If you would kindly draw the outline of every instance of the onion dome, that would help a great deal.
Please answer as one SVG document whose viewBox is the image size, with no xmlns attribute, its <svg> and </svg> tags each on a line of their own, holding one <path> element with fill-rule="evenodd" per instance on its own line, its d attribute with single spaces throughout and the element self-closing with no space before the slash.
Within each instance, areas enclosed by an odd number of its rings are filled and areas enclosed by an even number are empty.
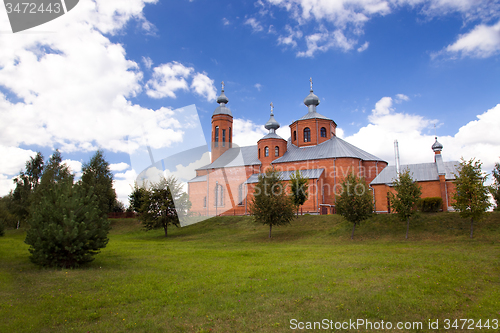
<svg viewBox="0 0 500 333">
<path fill-rule="evenodd" d="M 230 110 L 226 105 L 228 103 L 228 99 L 224 93 L 224 82 L 222 82 L 222 87 L 221 94 L 218 96 L 217 101 L 220 105 L 216 108 L 213 114 L 213 115 L 224 114 L 232 116 L 232 114 Z"/>
<path fill-rule="evenodd" d="M 274 107 L 272 102 L 271 105 L 271 113 L 269 121 L 265 124 L 265 128 L 271 133 L 275 133 L 275 132 L 280 126 L 280 125 L 276 120 L 274 117 L 273 111 Z"/>
<path fill-rule="evenodd" d="M 437 137 L 435 137 L 435 142 L 432 146 L 432 150 L 435 152 L 441 151 L 443 149 L 443 145 L 437 141 Z"/>
<path fill-rule="evenodd" d="M 310 78 L 310 92 L 308 96 L 304 99 L 304 103 L 308 108 L 309 112 L 316 112 L 316 106 L 318 106 L 320 102 L 319 98 L 313 92 L 312 82 L 312 78 Z"/>
</svg>

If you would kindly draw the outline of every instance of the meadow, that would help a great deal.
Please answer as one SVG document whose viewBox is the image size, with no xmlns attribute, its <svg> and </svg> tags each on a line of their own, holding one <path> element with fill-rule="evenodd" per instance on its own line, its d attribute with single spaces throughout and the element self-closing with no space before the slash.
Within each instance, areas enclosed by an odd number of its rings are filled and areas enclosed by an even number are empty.
<svg viewBox="0 0 500 333">
<path fill-rule="evenodd" d="M 352 225 L 336 215 L 299 217 L 289 226 L 273 228 L 273 238 L 268 240 L 268 227 L 254 223 L 250 217 L 218 217 L 184 228 L 170 228 L 168 237 L 160 230 L 144 232 L 136 219 L 113 219 L 108 244 L 92 263 L 77 269 L 42 269 L 30 263 L 24 230 L 6 230 L 6 235 L 0 239 L 0 332 L 312 332 L 365 332 L 367 327 L 336 329 L 299 329 L 297 323 L 332 321 L 332 323 L 361 319 L 374 323 L 423 322 L 421 330 L 415 327 L 394 331 L 415 332 L 471 331 L 459 321 L 456 328 L 445 329 L 445 319 L 474 319 L 475 331 L 494 331 L 494 320 L 500 320 L 500 213 L 489 213 L 485 219 L 475 225 L 474 238 L 469 240 L 469 222 L 460 219 L 457 213 L 419 214 L 410 226 L 409 240 L 404 240 L 406 225 L 391 215 L 377 215 L 356 228 L 354 240 L 349 239 Z M 433 330 L 428 327 L 429 320 L 438 321 L 439 329 Z"/>
</svg>

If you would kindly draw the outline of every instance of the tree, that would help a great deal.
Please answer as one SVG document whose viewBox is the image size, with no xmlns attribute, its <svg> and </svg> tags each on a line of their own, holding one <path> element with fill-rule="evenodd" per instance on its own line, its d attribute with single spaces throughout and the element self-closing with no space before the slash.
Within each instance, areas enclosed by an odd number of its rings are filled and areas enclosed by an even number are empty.
<svg viewBox="0 0 500 333">
<path fill-rule="evenodd" d="M 453 198 L 454 202 L 452 204 L 455 210 L 459 211 L 461 218 L 470 218 L 471 220 L 470 238 L 473 238 L 473 226 L 474 220 L 479 221 L 487 210 L 491 205 L 488 194 L 488 187 L 484 185 L 487 175 L 483 175 L 481 169 L 482 163 L 473 159 L 466 161 L 463 158 L 460 163 L 459 171 L 458 175 L 455 175 L 455 185 L 456 189 Z"/>
<path fill-rule="evenodd" d="M 265 225 L 269 225 L 269 238 L 271 238 L 272 225 L 276 226 L 290 224 L 290 222 L 295 216 L 295 206 L 290 196 L 286 194 L 284 184 L 277 171 L 269 170 L 263 175 L 259 175 L 258 182 L 254 189 L 254 194 L 251 200 L 249 209 L 251 214 L 256 222 L 261 223 Z"/>
<path fill-rule="evenodd" d="M 291 194 L 293 202 L 296 207 L 297 211 L 297 215 L 298 217 L 299 207 L 304 204 L 308 197 L 308 179 L 304 178 L 301 174 L 299 170 L 297 170 L 294 175 L 293 173 L 290 178 L 291 184 Z"/>
<path fill-rule="evenodd" d="M 357 224 L 359 225 L 361 222 L 369 217 L 373 211 L 373 198 L 368 189 L 368 187 L 364 179 L 360 178 L 353 174 L 349 174 L 343 181 L 341 184 L 341 192 L 336 199 L 336 206 L 337 212 L 350 222 L 353 223 L 353 227 L 351 237 L 353 240 L 354 231 Z"/>
<path fill-rule="evenodd" d="M 400 172 L 398 178 L 393 181 L 393 186 L 397 193 L 396 195 L 390 193 L 390 207 L 395 210 L 401 221 L 406 221 L 407 223 L 406 239 L 408 239 L 410 217 L 416 213 L 415 206 L 421 195 L 421 188 L 412 178 L 408 169 L 404 171 Z"/>
<path fill-rule="evenodd" d="M 148 192 L 145 187 L 139 187 L 135 181 L 134 186 L 132 193 L 129 196 L 129 208 L 133 211 L 139 213 L 148 194 Z"/>
<path fill-rule="evenodd" d="M 72 179 L 66 178 L 54 183 L 50 183 L 39 198 L 39 201 L 34 203 L 33 210 L 28 222 L 30 227 L 27 232 L 25 243 L 31 246 L 29 250 L 31 254 L 30 259 L 33 263 L 43 266 L 58 267 L 76 267 L 82 264 L 92 261 L 101 248 L 105 247 L 108 241 L 109 222 L 99 214 L 97 198 L 91 191 L 87 191 L 80 185 L 73 185 Z"/>
<path fill-rule="evenodd" d="M 0 224 L 4 226 L 16 227 L 18 221 L 18 217 L 12 212 L 13 199 L 12 198 L 12 193 L 9 194 L 1 198 L 0 199 Z"/>
<path fill-rule="evenodd" d="M 494 179 L 494 183 L 491 185 L 489 190 L 495 201 L 496 205 L 495 210 L 500 211 L 500 163 L 496 162 L 494 170 L 493 169 L 492 174 Z"/>
<path fill-rule="evenodd" d="M 116 193 L 113 187 L 113 175 L 110 170 L 109 163 L 104 159 L 103 150 L 97 150 L 88 163 L 84 163 L 82 167 L 82 172 L 81 183 L 87 191 L 92 187 L 94 192 L 98 199 L 99 210 L 103 215 L 114 210 L 116 199 Z"/>
<path fill-rule="evenodd" d="M 180 226 L 179 216 L 187 216 L 191 205 L 188 195 L 182 191 L 182 186 L 175 177 L 171 176 L 167 178 L 163 177 L 160 181 L 152 185 L 150 189 L 146 191 L 146 195 L 139 212 L 141 213 L 140 219 L 146 230 L 150 230 L 159 228 L 163 228 L 165 233 L 166 238 L 168 234 L 167 231 L 168 225 Z"/>
<path fill-rule="evenodd" d="M 12 203 L 11 212 L 17 216 L 17 220 L 25 221 L 29 215 L 29 209 L 32 202 L 32 195 L 40 182 L 44 168 L 43 156 L 39 151 L 35 156 L 30 158 L 25 165 L 25 170 L 20 172 L 19 176 L 13 179 L 16 185 L 15 189 L 11 193 Z"/>
</svg>

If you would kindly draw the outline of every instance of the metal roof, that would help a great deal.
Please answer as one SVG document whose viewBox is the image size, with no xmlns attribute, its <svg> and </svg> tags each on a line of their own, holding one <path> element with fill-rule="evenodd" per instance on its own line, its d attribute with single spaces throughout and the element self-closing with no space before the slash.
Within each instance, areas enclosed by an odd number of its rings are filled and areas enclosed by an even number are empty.
<svg viewBox="0 0 500 333">
<path fill-rule="evenodd" d="M 221 105 L 217 107 L 214 112 L 213 115 L 222 114 L 226 114 L 232 116 L 231 110 L 227 107 L 225 105 Z"/>
<path fill-rule="evenodd" d="M 268 134 L 259 140 L 259 141 L 265 139 L 274 138 L 279 139 L 283 139 L 283 138 L 275 133 L 268 133 Z"/>
<path fill-rule="evenodd" d="M 303 178 L 310 179 L 315 179 L 319 178 L 324 171 L 324 170 L 325 169 L 322 168 L 318 169 L 299 170 Z M 291 175 L 296 173 L 295 172 L 297 171 L 278 171 L 279 176 L 280 175 L 282 180 L 287 181 L 291 179 Z M 257 183 L 259 175 L 265 175 L 263 174 L 252 174 L 245 183 L 249 184 L 253 183 Z"/>
<path fill-rule="evenodd" d="M 287 150 L 283 156 L 273 161 L 272 164 L 296 161 L 310 160 L 332 158 L 350 157 L 368 161 L 383 161 L 382 159 L 370 154 L 335 136 L 330 139 L 316 146 L 298 147 L 292 144 L 290 140 L 288 141 Z"/>
<path fill-rule="evenodd" d="M 415 181 L 435 181 L 439 179 L 438 167 L 440 163 L 425 163 L 417 164 L 401 165 L 401 171 L 409 169 L 410 174 Z M 386 184 L 391 185 L 397 177 L 395 166 L 386 166 L 380 173 L 369 185 L 382 184 Z M 441 161 L 444 175 L 446 180 L 451 180 L 455 179 L 454 173 L 458 173 L 459 162 L 455 161 L 449 162 L 443 162 Z"/>
<path fill-rule="evenodd" d="M 241 166 L 250 165 L 260 165 L 261 163 L 258 157 L 258 148 L 256 144 L 255 146 L 239 147 L 230 148 L 225 152 L 216 160 L 212 163 L 208 165 L 202 167 L 196 170 L 202 170 L 207 169 L 229 167 Z"/>
<path fill-rule="evenodd" d="M 331 120 L 331 119 L 318 113 L 319 112 L 313 111 L 315 112 L 309 112 L 298 120 L 312 119 L 317 118 L 322 119 Z"/>
<path fill-rule="evenodd" d="M 205 175 L 201 175 L 203 176 L 198 176 L 188 181 L 188 183 L 197 182 L 205 182 L 207 180 L 207 176 Z"/>
</svg>

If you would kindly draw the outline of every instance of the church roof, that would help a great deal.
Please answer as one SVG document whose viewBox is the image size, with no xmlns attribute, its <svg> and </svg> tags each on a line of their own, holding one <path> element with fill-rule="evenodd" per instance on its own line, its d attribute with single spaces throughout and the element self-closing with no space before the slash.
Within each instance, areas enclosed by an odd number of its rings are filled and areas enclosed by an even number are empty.
<svg viewBox="0 0 500 333">
<path fill-rule="evenodd" d="M 325 169 L 321 168 L 320 169 L 316 169 L 300 170 L 301 175 L 303 178 L 310 179 L 315 179 L 319 178 L 324 171 Z M 290 180 L 292 175 L 297 171 L 278 171 L 279 176 L 280 175 L 281 179 L 286 181 Z M 260 174 L 252 174 L 245 183 L 249 184 L 258 182 L 258 178 Z"/>
<path fill-rule="evenodd" d="M 319 112 L 313 111 L 315 112 L 309 112 L 299 119 L 299 120 L 310 119 L 318 118 L 321 119 L 331 120 L 331 119 L 318 113 Z"/>
<path fill-rule="evenodd" d="M 401 165 L 400 170 L 403 171 L 409 168 L 410 174 L 415 181 L 435 181 L 439 180 L 439 174 L 445 174 L 445 180 L 454 180 L 455 178 L 454 174 L 458 174 L 459 161 L 444 162 L 436 159 L 436 163 L 425 163 L 415 164 Z M 386 166 L 380 173 L 369 185 L 384 184 L 391 185 L 397 177 L 396 168 L 395 166 Z"/>
<path fill-rule="evenodd" d="M 332 158 L 350 157 L 368 161 L 383 161 L 382 159 L 370 154 L 359 148 L 335 136 L 330 139 L 318 145 L 303 147 L 298 147 L 292 144 L 290 140 L 288 141 L 287 150 L 283 156 L 273 161 L 272 164 L 299 161 Z"/>
<path fill-rule="evenodd" d="M 282 137 L 275 133 L 269 133 L 265 136 L 263 137 L 258 141 L 265 139 L 273 138 L 278 139 L 283 139 Z"/>
<path fill-rule="evenodd" d="M 208 165 L 202 167 L 196 170 L 214 169 L 228 167 L 242 166 L 249 165 L 260 165 L 261 163 L 258 157 L 258 149 L 257 144 L 253 146 L 241 147 L 237 147 L 231 148 L 226 151 L 216 160 L 212 163 Z"/>
</svg>

